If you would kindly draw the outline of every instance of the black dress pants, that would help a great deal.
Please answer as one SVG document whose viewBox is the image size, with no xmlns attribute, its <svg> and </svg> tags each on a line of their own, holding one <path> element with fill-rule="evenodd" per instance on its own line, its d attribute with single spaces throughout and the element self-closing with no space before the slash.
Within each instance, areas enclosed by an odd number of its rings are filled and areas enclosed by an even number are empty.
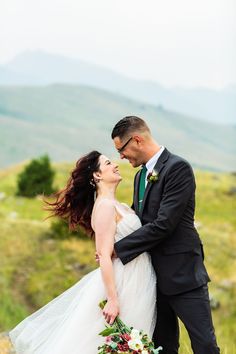
<svg viewBox="0 0 236 354">
<path fill-rule="evenodd" d="M 157 289 L 157 323 L 154 331 L 153 338 L 156 347 L 162 345 L 163 349 L 160 354 L 177 354 L 179 346 L 179 334 L 178 317 L 183 322 L 188 332 L 191 342 L 192 349 L 194 354 L 219 354 L 220 350 L 217 344 L 212 321 L 208 289 L 208 285 L 204 285 L 196 289 L 177 295 L 168 296 L 161 293 L 159 289 Z"/>
</svg>

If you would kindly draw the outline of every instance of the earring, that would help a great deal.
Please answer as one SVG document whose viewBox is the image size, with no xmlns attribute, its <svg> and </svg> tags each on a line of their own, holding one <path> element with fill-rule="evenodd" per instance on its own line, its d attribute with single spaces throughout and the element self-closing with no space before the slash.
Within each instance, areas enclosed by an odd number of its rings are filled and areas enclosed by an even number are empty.
<svg viewBox="0 0 236 354">
<path fill-rule="evenodd" d="M 96 188 L 96 187 L 95 183 L 93 179 L 92 178 L 89 182 L 92 187 L 95 188 Z"/>
<path fill-rule="evenodd" d="M 100 179 L 96 178 L 94 178 L 89 181 L 89 182 L 92 187 L 93 185 L 93 188 L 96 188 L 96 184 L 100 182 Z"/>
</svg>

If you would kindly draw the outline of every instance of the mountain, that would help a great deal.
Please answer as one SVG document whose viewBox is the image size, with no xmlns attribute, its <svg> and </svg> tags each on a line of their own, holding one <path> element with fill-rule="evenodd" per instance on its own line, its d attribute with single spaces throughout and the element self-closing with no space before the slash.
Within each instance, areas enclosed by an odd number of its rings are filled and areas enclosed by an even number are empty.
<svg viewBox="0 0 236 354">
<path fill-rule="evenodd" d="M 137 80 L 130 78 L 103 67 L 76 59 L 73 59 L 58 55 L 45 53 L 40 51 L 33 51 L 19 54 L 11 61 L 4 66 L 4 69 L 8 71 L 2 76 L 0 71 L 0 85 L 44 85 L 56 83 L 61 83 L 80 84 L 99 88 L 126 96 L 133 99 L 152 104 L 162 106 L 166 109 L 180 112 L 188 116 L 199 118 L 216 123 L 236 124 L 236 95 L 235 84 L 221 90 L 217 90 L 202 88 L 183 88 L 179 87 L 169 88 L 164 87 L 156 82 Z"/>
<path fill-rule="evenodd" d="M 31 83 L 34 80 L 25 74 L 22 74 L 3 66 L 0 66 L 0 83 L 4 83 L 4 85 L 20 85 L 23 83 L 27 85 Z"/>
<path fill-rule="evenodd" d="M 190 161 L 194 167 L 223 171 L 236 171 L 235 158 L 236 148 L 234 143 L 236 139 L 236 126 L 219 125 L 206 122 L 202 120 L 197 120 L 172 111 L 166 110 L 162 107 L 138 102 L 113 93 L 98 89 L 84 86 L 55 84 L 47 86 L 35 87 L 0 87 L 0 136 L 1 146 L 0 167 L 5 166 L 40 155 L 47 152 L 56 161 L 77 159 L 80 155 L 93 149 L 97 149 L 112 157 L 119 157 L 115 152 L 110 136 L 112 128 L 119 119 L 126 115 L 138 115 L 145 118 L 150 126 L 157 141 L 176 153 L 181 155 Z"/>
</svg>

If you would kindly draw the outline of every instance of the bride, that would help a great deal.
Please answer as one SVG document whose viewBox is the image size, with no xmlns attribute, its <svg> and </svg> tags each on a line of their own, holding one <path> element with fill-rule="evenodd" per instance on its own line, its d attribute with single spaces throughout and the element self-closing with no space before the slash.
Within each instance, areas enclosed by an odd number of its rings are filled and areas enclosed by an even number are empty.
<svg viewBox="0 0 236 354">
<path fill-rule="evenodd" d="M 143 330 L 151 337 L 155 327 L 156 281 L 149 254 L 143 253 L 124 266 L 118 258 L 112 258 L 113 248 L 114 243 L 142 226 L 139 218 L 128 206 L 117 201 L 115 197 L 116 189 L 121 179 L 117 165 L 112 163 L 107 157 L 96 151 L 92 151 L 78 160 L 65 188 L 56 194 L 57 198 L 55 202 L 48 205 L 54 216 L 58 216 L 68 220 L 70 229 L 74 229 L 79 225 L 83 227 L 89 235 L 94 236 L 96 248 L 100 261 L 100 267 L 85 276 L 77 283 L 37 311 L 25 319 L 10 331 L 9 335 L 17 354 L 96 354 L 98 346 L 103 344 L 103 338 L 98 334 L 103 330 L 106 323 L 112 324 L 118 314 L 127 325 Z M 102 313 L 98 306 L 98 302 L 108 299 Z"/>
</svg>

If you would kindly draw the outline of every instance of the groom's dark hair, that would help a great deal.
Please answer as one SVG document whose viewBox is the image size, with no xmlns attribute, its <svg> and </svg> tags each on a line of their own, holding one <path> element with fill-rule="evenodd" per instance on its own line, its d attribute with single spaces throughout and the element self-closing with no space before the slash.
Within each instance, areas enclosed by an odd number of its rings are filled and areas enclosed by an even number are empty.
<svg viewBox="0 0 236 354">
<path fill-rule="evenodd" d="M 113 140 L 116 137 L 120 137 L 118 138 L 122 139 L 126 136 L 131 134 L 135 132 L 147 132 L 151 133 L 149 128 L 144 120 L 136 116 L 127 116 L 123 118 L 115 125 L 115 126 L 112 131 L 111 136 Z"/>
</svg>

